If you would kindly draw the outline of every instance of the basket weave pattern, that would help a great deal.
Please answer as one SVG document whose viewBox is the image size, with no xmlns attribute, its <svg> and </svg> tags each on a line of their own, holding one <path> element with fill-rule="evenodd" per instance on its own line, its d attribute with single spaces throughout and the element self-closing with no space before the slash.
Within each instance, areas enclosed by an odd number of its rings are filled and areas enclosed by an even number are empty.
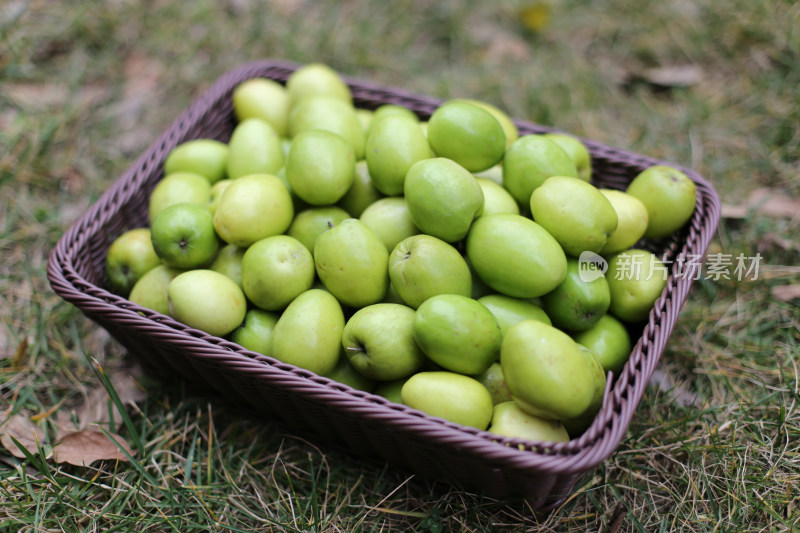
<svg viewBox="0 0 800 533">
<path fill-rule="evenodd" d="M 232 90 L 244 80 L 263 76 L 283 83 L 299 65 L 280 61 L 262 61 L 242 66 L 222 76 L 205 94 L 193 103 L 63 236 L 49 258 L 48 277 L 54 291 L 104 328 L 152 373 L 164 379 L 182 378 L 212 390 L 317 441 L 330 443 L 356 454 L 382 460 L 428 479 L 442 480 L 501 499 L 527 498 L 534 508 L 548 508 L 567 497 L 578 477 L 606 459 L 620 443 L 663 351 L 695 276 L 671 274 L 666 287 L 644 324 L 633 329 L 635 345 L 624 371 L 608 380 L 603 407 L 588 430 L 581 437 L 565 443 L 536 443 L 504 438 L 444 421 L 245 349 L 229 341 L 189 328 L 171 318 L 141 307 L 108 291 L 104 269 L 106 252 L 112 241 L 126 230 L 147 225 L 148 195 L 163 176 L 162 164 L 170 150 L 182 142 L 200 137 L 227 141 L 235 125 L 231 101 Z M 680 233 L 658 242 L 645 242 L 640 244 L 670 261 L 679 254 L 704 255 L 719 220 L 719 198 L 711 185 L 691 169 L 681 168 L 696 183 L 698 201 L 692 219 Z M 594 185 L 622 190 L 644 168 L 664 162 L 582 139 L 592 154 Z M 426 120 L 443 101 L 354 79 L 346 78 L 357 106 L 372 109 L 387 103 L 405 106 Z M 521 135 L 555 130 L 516 120 Z"/>
</svg>

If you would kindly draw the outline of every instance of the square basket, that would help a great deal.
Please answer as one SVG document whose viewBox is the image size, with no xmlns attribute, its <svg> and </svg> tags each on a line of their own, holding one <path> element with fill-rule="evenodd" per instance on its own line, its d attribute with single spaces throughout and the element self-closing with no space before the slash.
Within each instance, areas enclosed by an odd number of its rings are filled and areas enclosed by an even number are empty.
<svg viewBox="0 0 800 533">
<path fill-rule="evenodd" d="M 48 261 L 48 277 L 55 292 L 113 335 L 152 374 L 164 380 L 180 378 L 211 389 L 265 417 L 279 420 L 284 426 L 315 441 L 383 461 L 427 479 L 449 482 L 457 487 L 505 500 L 526 498 L 534 509 L 544 510 L 560 503 L 573 489 L 578 478 L 609 457 L 623 437 L 676 322 L 695 276 L 671 271 L 666 287 L 645 322 L 631 327 L 634 348 L 621 374 L 609 377 L 603 405 L 589 429 L 581 437 L 565 443 L 539 443 L 505 438 L 453 424 L 245 349 L 232 342 L 190 328 L 169 317 L 150 311 L 110 292 L 104 270 L 105 254 L 112 241 L 126 230 L 146 226 L 149 193 L 163 176 L 163 163 L 169 151 L 182 142 L 198 138 L 211 138 L 227 142 L 235 125 L 231 99 L 232 90 L 244 80 L 260 76 L 284 83 L 299 65 L 281 61 L 264 61 L 247 64 L 226 74 L 188 108 L 61 238 Z M 720 201 L 711 185 L 691 169 L 681 168 L 697 185 L 697 204 L 692 218 L 681 231 L 664 240 L 638 243 L 669 261 L 679 256 L 702 257 L 719 223 Z M 644 168 L 664 162 L 583 139 L 592 156 L 594 185 L 622 190 Z M 426 120 L 443 101 L 347 77 L 356 106 L 371 109 L 388 103 L 405 106 Z M 555 130 L 517 120 L 520 135 Z"/>
</svg>

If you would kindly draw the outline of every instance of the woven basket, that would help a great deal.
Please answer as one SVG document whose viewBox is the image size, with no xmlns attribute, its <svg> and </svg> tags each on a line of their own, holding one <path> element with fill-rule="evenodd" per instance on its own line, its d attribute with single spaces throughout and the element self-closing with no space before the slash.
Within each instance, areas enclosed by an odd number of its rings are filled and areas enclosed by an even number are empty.
<svg viewBox="0 0 800 533">
<path fill-rule="evenodd" d="M 211 389 L 267 418 L 279 420 L 285 427 L 314 440 L 411 471 L 422 478 L 449 482 L 457 487 L 505 500 L 526 498 L 534 509 L 544 510 L 557 504 L 570 494 L 578 478 L 609 457 L 623 437 L 674 326 L 694 276 L 671 273 L 667 285 L 645 322 L 630 328 L 636 343 L 623 372 L 608 379 L 603 407 L 584 435 L 567 443 L 539 443 L 503 438 L 438 419 L 245 349 L 229 341 L 190 328 L 170 318 L 134 304 L 110 292 L 104 270 L 105 254 L 112 241 L 126 230 L 147 225 L 148 195 L 163 175 L 162 162 L 173 147 L 192 138 L 212 138 L 227 142 L 235 124 L 231 101 L 232 90 L 244 80 L 260 76 L 284 83 L 298 65 L 280 61 L 250 63 L 225 74 L 183 113 L 159 138 L 63 236 L 49 258 L 48 277 L 55 292 L 113 335 L 151 373 L 164 380 L 180 378 Z M 690 169 L 682 169 L 697 185 L 697 209 L 683 230 L 667 239 L 639 244 L 670 260 L 681 253 L 691 257 L 704 254 L 719 221 L 719 199 L 711 185 Z M 663 162 L 582 139 L 591 151 L 595 186 L 623 189 L 643 169 Z M 429 117 L 442 101 L 345 77 L 357 106 L 372 109 L 389 102 L 411 109 L 423 119 Z M 548 128 L 517 120 L 520 134 L 550 132 Z"/>
</svg>

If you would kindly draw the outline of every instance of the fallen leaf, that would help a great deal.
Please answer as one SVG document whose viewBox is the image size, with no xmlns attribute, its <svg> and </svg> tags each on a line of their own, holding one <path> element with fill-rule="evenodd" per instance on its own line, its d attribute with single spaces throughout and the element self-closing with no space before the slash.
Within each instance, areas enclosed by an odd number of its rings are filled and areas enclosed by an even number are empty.
<svg viewBox="0 0 800 533">
<path fill-rule="evenodd" d="M 26 358 L 28 345 L 28 341 L 27 337 L 23 337 L 22 341 L 18 344 L 12 363 L 12 367 L 22 367 Z"/>
<path fill-rule="evenodd" d="M 113 433 L 109 434 L 120 444 L 118 445 L 102 432 L 90 430 L 84 430 L 67 434 L 53 447 L 53 459 L 59 463 L 66 463 L 78 466 L 87 466 L 98 460 L 109 460 L 128 461 L 128 456 L 121 450 L 120 445 L 130 456 L 134 453 L 126 441 L 118 435 Z"/>
<path fill-rule="evenodd" d="M 773 286 L 770 291 L 772 297 L 777 300 L 783 302 L 788 302 L 796 299 L 800 299 L 800 285 L 780 285 L 776 286 Z"/>
<path fill-rule="evenodd" d="M 530 31 L 537 32 L 541 31 L 549 25 L 551 17 L 552 7 L 550 2 L 545 0 L 536 0 L 527 3 L 520 8 L 518 12 L 518 19 L 521 24 Z"/>
<path fill-rule="evenodd" d="M 77 426 L 73 421 L 70 413 L 66 410 L 59 410 L 56 414 L 55 422 L 57 430 L 56 437 L 56 441 L 59 441 L 69 434 L 79 430 Z"/>
<path fill-rule="evenodd" d="M 0 324 L 0 359 L 11 357 L 11 353 L 8 349 L 9 338 L 8 331 L 8 326 L 5 324 Z M 4 316 L 1 312 L 0 316 Z"/>
<path fill-rule="evenodd" d="M 113 419 L 115 429 L 121 426 L 123 420 L 122 415 L 101 383 L 96 388 L 90 392 L 85 401 L 77 410 L 80 428 L 84 429 L 93 424 L 107 424 Z M 131 374 L 125 374 L 111 379 L 112 385 L 123 405 L 131 405 L 146 399 L 146 393 L 136 379 Z"/>
<path fill-rule="evenodd" d="M 280 16 L 287 17 L 294 14 L 303 9 L 303 3 L 299 0 L 271 0 L 272 7 Z"/>
<path fill-rule="evenodd" d="M 109 348 L 113 347 L 112 340 L 113 340 L 107 330 L 98 327 L 93 329 L 88 335 L 84 337 L 82 344 L 86 353 L 90 353 L 96 358 L 100 360 L 104 360 L 109 352 Z"/>
<path fill-rule="evenodd" d="M 35 84 L 37 83 L 22 83 L 18 84 L 12 84 L 6 87 L 6 93 L 14 104 L 21 107 L 51 108 L 56 107 L 63 106 L 67 99 L 69 93 L 67 85 L 60 85 L 53 83 Z"/>
<path fill-rule="evenodd" d="M 626 71 L 623 75 L 621 80 L 624 86 L 629 88 L 640 84 L 644 84 L 656 91 L 667 91 L 671 89 L 678 88 L 689 87 L 698 84 L 702 79 L 703 73 L 701 68 L 696 65 L 691 64 L 684 65 L 649 68 L 634 68 Z"/>
<path fill-rule="evenodd" d="M 11 438 L 13 436 L 26 450 L 32 454 L 38 453 L 39 447 L 44 445 L 47 441 L 44 431 L 36 424 L 31 421 L 27 416 L 20 414 L 16 414 L 6 419 L 0 427 L 0 444 L 14 456 L 20 458 L 25 458 L 25 455 Z"/>
<path fill-rule="evenodd" d="M 9 85 L 7 89 L 7 95 L 17 106 L 36 109 L 61 107 L 69 103 L 75 103 L 82 107 L 88 107 L 102 103 L 109 96 L 109 90 L 103 86 L 90 84 L 83 86 L 71 93 L 67 85 L 52 83 L 21 83 Z"/>
<path fill-rule="evenodd" d="M 700 67 L 696 65 L 683 65 L 679 66 L 674 66 L 644 69 L 640 74 L 642 80 L 652 85 L 666 88 L 675 87 L 686 87 L 695 85 L 702 80 L 702 71 Z"/>
<path fill-rule="evenodd" d="M 760 252 L 765 252 L 775 250 L 793 251 L 796 250 L 800 251 L 800 243 L 790 239 L 784 238 L 773 233 L 768 233 L 759 239 L 757 247 Z"/>
<path fill-rule="evenodd" d="M 133 98 L 144 101 L 158 88 L 164 73 L 164 68 L 162 63 L 157 60 L 135 50 L 129 54 L 124 61 L 123 66 L 123 72 L 126 79 L 123 91 L 123 99 L 128 100 Z"/>
<path fill-rule="evenodd" d="M 800 212 L 800 202 L 788 196 L 784 193 L 768 188 L 760 188 L 753 191 L 743 203 L 738 205 L 734 205 L 722 204 L 721 214 L 725 218 L 746 218 L 752 211 L 761 214 L 778 218 L 792 218 L 797 217 Z"/>
<path fill-rule="evenodd" d="M 701 400 L 697 397 L 697 392 L 689 389 L 681 383 L 676 383 L 675 379 L 669 374 L 657 368 L 653 373 L 651 377 L 651 383 L 658 387 L 661 391 L 667 394 L 677 403 L 683 407 L 694 407 L 696 408 L 701 406 Z"/>
<path fill-rule="evenodd" d="M 470 35 L 483 54 L 483 60 L 495 63 L 506 63 L 523 62 L 530 59 L 530 46 L 525 39 L 504 27 L 481 18 L 470 22 L 469 27 Z"/>
</svg>

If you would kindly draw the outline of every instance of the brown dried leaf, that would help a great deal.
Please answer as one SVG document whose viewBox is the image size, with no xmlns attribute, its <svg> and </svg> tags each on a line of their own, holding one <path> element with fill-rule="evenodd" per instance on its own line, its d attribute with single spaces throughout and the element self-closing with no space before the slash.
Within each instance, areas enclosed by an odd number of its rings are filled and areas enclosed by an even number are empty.
<svg viewBox="0 0 800 533">
<path fill-rule="evenodd" d="M 779 285 L 771 288 L 770 292 L 772 297 L 777 300 L 783 302 L 788 302 L 796 299 L 800 299 L 800 285 Z"/>
<path fill-rule="evenodd" d="M 784 193 L 767 188 L 760 188 L 753 191 L 743 203 L 738 205 L 722 205 L 721 215 L 725 218 L 744 218 L 752 211 L 761 214 L 777 218 L 795 218 L 800 212 L 800 202 L 789 197 Z"/>
<path fill-rule="evenodd" d="M 509 63 L 529 60 L 531 52 L 528 42 L 520 36 L 504 27 L 481 18 L 471 22 L 469 26 L 470 34 L 473 40 L 481 48 L 483 55 L 483 60 L 495 63 Z"/>
<path fill-rule="evenodd" d="M 57 410 L 55 422 L 57 430 L 56 437 L 56 441 L 59 441 L 68 434 L 77 431 L 78 429 L 73 421 L 69 412 L 63 409 L 58 411 Z"/>
<path fill-rule="evenodd" d="M 26 416 L 20 414 L 16 414 L 6 419 L 0 428 L 0 444 L 14 456 L 23 459 L 25 455 L 14 442 L 10 437 L 13 436 L 28 451 L 32 454 L 38 453 L 39 447 L 44 445 L 47 441 L 45 433 L 38 425 L 34 423 Z"/>
<path fill-rule="evenodd" d="M 662 391 L 670 396 L 675 402 L 684 407 L 692 407 L 697 408 L 701 406 L 701 401 L 698 397 L 696 391 L 692 391 L 683 384 L 677 382 L 671 375 L 664 371 L 657 368 L 653 373 L 651 379 L 651 383 L 658 387 Z"/>
<path fill-rule="evenodd" d="M 8 331 L 8 326 L 5 324 L 0 324 L 0 359 L 11 357 L 10 349 L 8 349 L 9 338 Z M 0 316 L 4 316 L 1 312 Z"/>
<path fill-rule="evenodd" d="M 93 424 L 107 424 L 112 418 L 117 429 L 122 423 L 122 415 L 102 384 L 98 384 L 96 388 L 90 392 L 85 401 L 77 410 L 80 428 L 84 429 Z M 125 374 L 110 380 L 123 405 L 132 405 L 146 398 L 146 393 L 136 379 L 131 374 Z"/>
<path fill-rule="evenodd" d="M 774 233 L 768 233 L 759 239 L 758 246 L 758 250 L 762 252 L 777 250 L 791 251 L 796 250 L 800 251 L 800 243 L 790 239 L 784 238 Z"/>
<path fill-rule="evenodd" d="M 98 460 L 111 460 L 128 461 L 128 458 L 119 447 L 120 446 L 131 455 L 134 453 L 126 441 L 117 434 L 109 433 L 119 444 L 119 446 L 105 434 L 99 431 L 85 430 L 67 434 L 54 446 L 53 451 L 54 460 L 59 463 L 67 463 L 78 466 L 87 466 Z"/>
<path fill-rule="evenodd" d="M 526 28 L 534 32 L 538 32 L 543 30 L 550 24 L 552 8 L 550 2 L 542 0 L 529 1 L 518 10 L 518 21 Z"/>
<path fill-rule="evenodd" d="M 79 106 L 86 107 L 99 104 L 108 97 L 109 91 L 106 87 L 94 84 L 83 85 L 75 93 L 71 93 L 67 85 L 52 83 L 20 83 L 7 86 L 7 93 L 9 97 L 17 106 L 29 108 L 55 108 L 64 106 L 69 102 L 76 102 Z"/>
<path fill-rule="evenodd" d="M 21 107 L 56 107 L 63 106 L 67 99 L 69 93 L 67 85 L 58 85 L 54 83 L 46 83 L 42 84 L 34 83 L 20 83 L 18 84 L 12 84 L 6 87 L 6 93 L 11 100 L 17 105 Z"/>
<path fill-rule="evenodd" d="M 123 65 L 124 74 L 126 78 L 123 97 L 125 100 L 133 98 L 144 100 L 158 88 L 164 73 L 164 68 L 162 63 L 137 51 L 133 51 L 126 58 Z"/>
<path fill-rule="evenodd" d="M 24 364 L 26 358 L 28 345 L 28 341 L 27 337 L 23 337 L 22 341 L 18 345 L 16 349 L 12 364 L 13 367 L 22 367 Z"/>
<path fill-rule="evenodd" d="M 661 87 L 686 87 L 695 85 L 702 80 L 702 69 L 696 65 L 684 65 L 678 66 L 652 68 L 643 70 L 640 75 L 643 80 L 649 84 Z"/>
</svg>

